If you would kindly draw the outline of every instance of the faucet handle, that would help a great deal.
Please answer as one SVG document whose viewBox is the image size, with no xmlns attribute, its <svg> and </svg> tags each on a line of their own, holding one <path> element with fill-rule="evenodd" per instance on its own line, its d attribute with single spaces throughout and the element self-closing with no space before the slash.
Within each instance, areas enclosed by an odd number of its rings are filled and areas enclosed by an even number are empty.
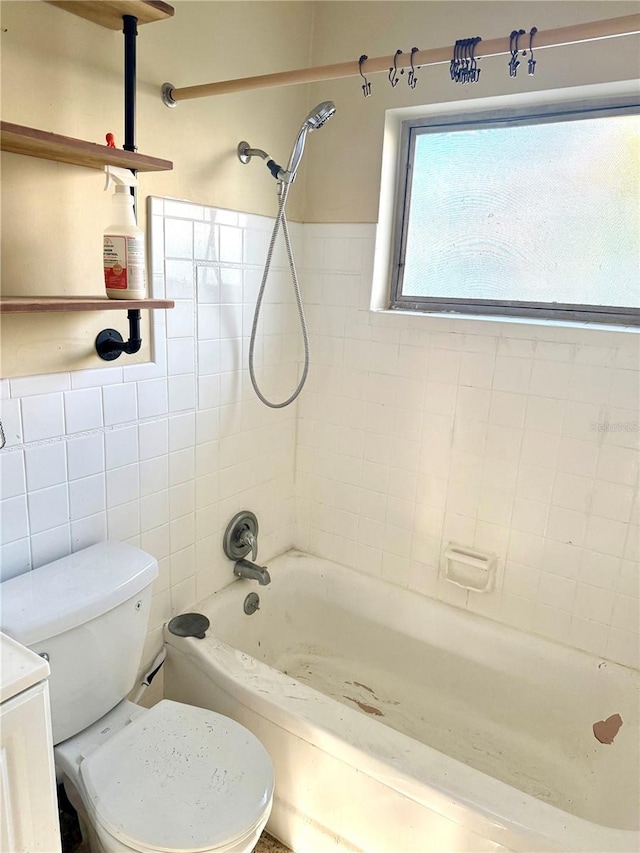
<svg viewBox="0 0 640 853">
<path fill-rule="evenodd" d="M 252 559 L 254 562 L 257 558 L 258 545 L 257 538 L 251 530 L 247 526 L 240 536 L 238 540 L 241 545 L 249 546 L 251 550 Z"/>
</svg>

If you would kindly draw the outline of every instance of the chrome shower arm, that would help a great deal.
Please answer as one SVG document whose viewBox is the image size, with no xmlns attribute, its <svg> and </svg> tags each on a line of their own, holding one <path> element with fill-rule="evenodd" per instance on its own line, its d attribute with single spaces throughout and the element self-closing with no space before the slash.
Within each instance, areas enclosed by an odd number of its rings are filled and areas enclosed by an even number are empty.
<svg viewBox="0 0 640 853">
<path fill-rule="evenodd" d="M 270 157 L 268 153 L 261 149 L 251 148 L 247 141 L 241 141 L 237 148 L 237 155 L 241 163 L 248 164 L 253 157 L 257 156 L 266 161 L 266 164 L 273 177 L 277 180 L 289 183 L 291 179 L 286 171 Z"/>
</svg>

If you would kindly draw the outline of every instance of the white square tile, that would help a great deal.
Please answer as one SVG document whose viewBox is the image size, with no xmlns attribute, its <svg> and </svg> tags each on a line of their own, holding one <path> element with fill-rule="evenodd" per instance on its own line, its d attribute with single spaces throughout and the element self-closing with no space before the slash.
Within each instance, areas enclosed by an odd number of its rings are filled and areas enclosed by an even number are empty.
<svg viewBox="0 0 640 853">
<path fill-rule="evenodd" d="M 495 363 L 495 358 L 493 354 L 471 353 L 466 352 L 461 354 L 460 368 L 458 378 L 459 385 L 486 389 L 491 388 Z"/>
<path fill-rule="evenodd" d="M 220 225 L 219 234 L 219 241 L 220 261 L 228 263 L 236 263 L 241 264 L 243 259 L 243 229 L 225 225 Z"/>
<path fill-rule="evenodd" d="M 104 418 L 105 426 L 110 426 L 135 421 L 137 417 L 137 389 L 134 382 L 105 386 L 102 391 L 103 396 Z"/>
<path fill-rule="evenodd" d="M 582 549 L 575 545 L 547 539 L 544 542 L 542 561 L 543 568 L 547 571 L 563 577 L 572 578 L 577 578 L 579 574 L 580 564 L 582 553 Z"/>
<path fill-rule="evenodd" d="M 560 400 L 542 396 L 540 397 L 531 396 L 527 398 L 527 407 L 525 419 L 525 425 L 528 430 L 538 431 L 556 434 L 560 434 L 562 430 L 565 408 L 566 404 L 564 400 Z"/>
<path fill-rule="evenodd" d="M 138 429 L 139 433 L 139 454 L 140 460 L 144 460 L 154 458 L 168 453 L 168 419 L 165 418 L 160 420 L 147 422 L 139 425 Z"/>
<path fill-rule="evenodd" d="M 106 509 L 105 480 L 105 475 L 101 473 L 93 476 L 76 480 L 69 484 L 70 519 L 73 521 L 102 512 Z"/>
<path fill-rule="evenodd" d="M 24 494 L 26 490 L 25 471 L 25 461 L 23 451 L 16 451 L 12 452 L 6 451 L 0 454 L 0 498 L 5 499 Z"/>
<path fill-rule="evenodd" d="M 168 410 L 168 400 L 167 379 L 154 379 L 140 382 L 137 383 L 138 399 L 138 410 L 140 419 L 167 414 Z"/>
<path fill-rule="evenodd" d="M 105 511 L 94 515 L 79 519 L 71 522 L 71 547 L 74 552 L 91 546 L 107 539 L 107 517 Z"/>
<path fill-rule="evenodd" d="M 581 582 L 602 589 L 615 590 L 618 584 L 621 568 L 621 562 L 620 558 L 591 551 L 584 549 L 582 556 L 579 577 Z"/>
<path fill-rule="evenodd" d="M 173 376 L 181 374 L 193 373 L 195 369 L 195 343 L 193 338 L 176 338 L 167 340 L 167 361 L 168 375 Z"/>
<path fill-rule="evenodd" d="M 137 500 L 140 494 L 139 469 L 142 470 L 142 466 L 135 464 L 131 464 L 111 470 L 106 472 L 107 506 L 109 509 Z"/>
<path fill-rule="evenodd" d="M 523 464 L 519 464 L 518 469 L 516 488 L 516 494 L 520 497 L 532 500 L 550 503 L 554 484 L 555 472 L 551 469 L 545 469 L 534 466 Z"/>
<path fill-rule="evenodd" d="M 46 395 L 71 389 L 71 382 L 70 373 L 61 373 L 48 373 L 31 376 L 19 377 L 10 379 L 11 396 L 15 398 L 39 395 Z"/>
<path fill-rule="evenodd" d="M 532 366 L 532 359 L 513 357 L 500 354 L 496 357 L 492 381 L 492 386 L 495 390 L 509 392 L 524 393 L 528 392 Z"/>
<path fill-rule="evenodd" d="M 621 595 L 616 595 L 613 604 L 613 612 L 611 615 L 611 624 L 618 629 L 632 632 L 638 634 L 640 629 L 640 610 L 637 598 Z"/>
<path fill-rule="evenodd" d="M 220 261 L 219 250 L 219 226 L 208 222 L 194 222 L 193 226 L 194 246 L 194 256 L 197 260 L 216 261 Z"/>
<path fill-rule="evenodd" d="M 107 528 L 109 538 L 120 541 L 124 541 L 138 535 L 140 531 L 140 508 L 138 499 L 118 506 L 110 507 L 107 512 Z"/>
<path fill-rule="evenodd" d="M 580 547 L 584 542 L 587 525 L 587 517 L 586 513 L 553 506 L 549 510 L 548 520 L 546 533 L 547 537 L 553 540 Z"/>
<path fill-rule="evenodd" d="M 195 445 L 195 412 L 191 412 L 180 415 L 172 416 L 169 420 L 169 449 L 172 451 L 181 450 Z"/>
<path fill-rule="evenodd" d="M 192 261 L 176 260 L 165 260 L 165 287 L 167 298 L 177 300 L 191 300 L 195 297 L 194 267 Z"/>
<path fill-rule="evenodd" d="M 167 379 L 168 389 L 169 412 L 172 413 L 195 409 L 196 403 L 196 380 L 194 374 L 186 374 L 178 376 L 172 376 Z"/>
<path fill-rule="evenodd" d="M 612 615 L 615 596 L 613 592 L 579 582 L 574 605 L 574 615 L 584 619 L 588 619 L 608 625 L 610 624 Z"/>
<path fill-rule="evenodd" d="M 54 393 L 29 397 L 21 399 L 23 429 L 25 442 L 29 442 L 58 437 L 64 435 L 64 418 L 63 397 L 62 393 Z M 10 431 L 6 431 L 8 442 Z M 4 413 L 5 406 L 4 402 L 2 408 Z"/>
<path fill-rule="evenodd" d="M 68 488 L 66 484 L 55 486 L 30 493 L 28 497 L 30 532 L 36 534 L 69 523 L 69 516 Z"/>
<path fill-rule="evenodd" d="M 168 461 L 168 456 L 164 455 L 140 462 L 139 468 L 140 484 L 140 492 L 141 496 L 149 495 L 159 491 L 167 490 L 169 484 Z"/>
<path fill-rule="evenodd" d="M 112 430 L 105 432 L 106 470 L 112 470 L 127 465 L 132 465 L 137 463 L 139 457 L 138 452 L 138 428 L 136 425 Z"/>
<path fill-rule="evenodd" d="M 72 480 L 98 473 L 105 470 L 104 439 L 102 432 L 70 439 L 66 442 L 67 450 L 68 477 Z"/>
<path fill-rule="evenodd" d="M 102 394 L 99 388 L 81 390 L 65 392 L 64 401 L 66 427 L 67 435 L 99 428 L 103 426 Z"/>
<path fill-rule="evenodd" d="M 30 570 L 32 566 L 30 538 L 23 538 L 0 546 L 0 583 L 10 579 Z"/>
<path fill-rule="evenodd" d="M 18 399 L 0 399 L 0 422 L 2 423 L 5 445 L 8 448 L 22 443 L 23 439 L 22 417 L 21 410 L 21 401 Z M 62 434 L 63 430 L 62 428 L 58 434 Z"/>
<path fill-rule="evenodd" d="M 193 226 L 191 220 L 164 218 L 164 245 L 165 257 L 170 258 L 176 258 L 191 259 L 193 256 Z"/>
<path fill-rule="evenodd" d="M 581 512 L 588 512 L 591 505 L 592 494 L 595 482 L 590 478 L 557 471 L 553 488 L 552 503 L 556 506 Z"/>
<path fill-rule="evenodd" d="M 598 454 L 598 445 L 593 442 L 563 437 L 560 444 L 558 463 L 558 470 L 567 473 L 591 478 L 595 473 Z"/>
<path fill-rule="evenodd" d="M 586 533 L 585 544 L 588 549 L 618 557 L 623 556 L 627 526 L 622 522 L 595 516 L 591 516 Z"/>
<path fill-rule="evenodd" d="M 167 311 L 166 322 L 166 335 L 168 339 L 178 337 L 193 337 L 195 334 L 195 309 L 193 299 L 176 299 L 174 309 Z"/>
<path fill-rule="evenodd" d="M 627 523 L 631 517 L 632 506 L 635 493 L 631 486 L 600 481 L 595 481 L 591 508 L 592 514 Z"/>
<path fill-rule="evenodd" d="M 511 526 L 514 530 L 518 530 L 540 536 L 544 535 L 545 531 L 548 512 L 548 504 L 518 497 L 514 500 L 511 522 Z"/>
<path fill-rule="evenodd" d="M 66 446 L 64 442 L 55 443 L 27 448 L 25 452 L 27 483 L 29 491 L 33 491 L 55 485 L 66 483 L 67 475 Z"/>
<path fill-rule="evenodd" d="M 71 554 L 70 526 L 67 523 L 62 525 L 31 536 L 32 566 L 34 569 L 51 562 Z"/>
<path fill-rule="evenodd" d="M 532 395 L 560 399 L 566 399 L 571 376 L 571 365 L 550 361 L 537 361 L 533 362 L 529 390 Z"/>
<path fill-rule="evenodd" d="M 568 394 L 568 399 L 590 403 L 605 404 L 609 398 L 612 376 L 612 371 L 607 368 L 590 365 L 573 364 Z"/>
<path fill-rule="evenodd" d="M 595 475 L 597 479 L 617 483 L 631 485 L 637 485 L 638 481 L 639 462 L 637 453 L 629 448 L 610 446 L 605 443 L 600 447 Z"/>
<path fill-rule="evenodd" d="M 27 504 L 27 499 L 25 495 L 20 495 L 15 497 L 6 499 L 0 502 L 0 542 L 2 545 L 21 539 L 23 539 L 29 535 L 29 528 Z"/>
</svg>

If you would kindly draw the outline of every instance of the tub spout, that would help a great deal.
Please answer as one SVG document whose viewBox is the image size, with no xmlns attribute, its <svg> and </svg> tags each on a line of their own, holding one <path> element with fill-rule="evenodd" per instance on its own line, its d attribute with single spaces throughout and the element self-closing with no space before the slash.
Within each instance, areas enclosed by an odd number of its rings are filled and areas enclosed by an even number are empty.
<svg viewBox="0 0 640 853">
<path fill-rule="evenodd" d="M 242 578 L 257 580 L 260 585 L 266 585 L 270 583 L 271 579 L 267 567 L 261 567 L 250 561 L 245 559 L 240 559 L 235 564 L 234 569 L 234 573 L 237 577 Z"/>
</svg>

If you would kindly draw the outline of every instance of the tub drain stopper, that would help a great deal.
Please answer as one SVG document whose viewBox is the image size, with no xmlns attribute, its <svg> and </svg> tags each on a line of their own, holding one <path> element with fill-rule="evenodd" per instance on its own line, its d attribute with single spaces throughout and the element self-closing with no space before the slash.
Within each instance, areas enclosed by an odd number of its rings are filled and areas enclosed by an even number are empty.
<svg viewBox="0 0 640 853">
<path fill-rule="evenodd" d="M 168 630 L 175 635 L 182 637 L 195 637 L 199 639 L 203 639 L 207 630 L 210 626 L 210 622 L 208 618 L 202 614 L 196 613 L 185 613 L 177 616 L 171 619 L 168 624 Z"/>
</svg>

